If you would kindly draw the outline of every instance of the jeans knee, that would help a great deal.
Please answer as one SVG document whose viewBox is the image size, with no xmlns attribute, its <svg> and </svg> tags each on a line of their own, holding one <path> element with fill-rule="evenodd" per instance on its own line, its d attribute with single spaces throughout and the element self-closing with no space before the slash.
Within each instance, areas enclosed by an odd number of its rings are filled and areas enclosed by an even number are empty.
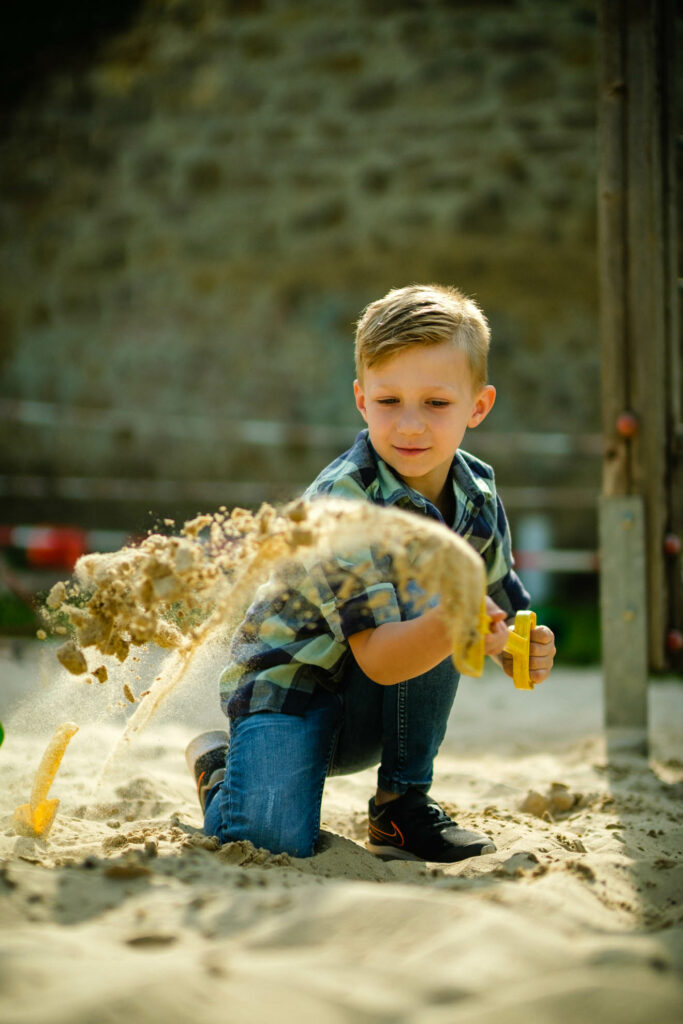
<svg viewBox="0 0 683 1024">
<path fill-rule="evenodd" d="M 261 821 L 249 821 L 239 823 L 221 823 L 215 832 L 222 843 L 248 840 L 254 847 L 264 849 L 273 854 L 286 854 L 296 857 L 312 857 L 317 836 L 302 827 L 301 822 L 294 821 L 290 823 Z"/>
<path fill-rule="evenodd" d="M 279 800 L 277 792 L 272 790 L 260 793 L 257 798 L 248 802 L 248 807 L 223 788 L 207 804 L 204 825 L 205 835 L 216 836 L 222 844 L 237 841 L 249 841 L 257 848 L 262 848 L 274 854 L 284 853 L 297 857 L 310 857 L 313 853 L 319 830 L 319 822 L 306 813 L 295 813 L 294 807 L 288 814 L 286 802 Z"/>
<path fill-rule="evenodd" d="M 251 835 L 247 836 L 254 846 L 263 848 L 274 854 L 284 853 L 297 858 L 305 858 L 313 855 L 317 835 L 311 835 L 310 831 L 295 827 L 298 823 L 293 823 L 294 827 L 269 827 L 263 824 L 252 831 Z"/>
</svg>

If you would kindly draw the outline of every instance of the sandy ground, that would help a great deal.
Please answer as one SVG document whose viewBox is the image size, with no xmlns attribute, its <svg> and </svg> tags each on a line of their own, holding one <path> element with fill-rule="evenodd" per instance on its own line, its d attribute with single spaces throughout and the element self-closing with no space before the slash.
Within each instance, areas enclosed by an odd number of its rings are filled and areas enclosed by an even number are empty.
<svg viewBox="0 0 683 1024">
<path fill-rule="evenodd" d="M 241 842 L 217 848 L 201 834 L 199 810 L 183 758 L 184 745 L 199 729 L 223 726 L 214 691 L 221 650 L 207 650 L 195 662 L 187 678 L 143 732 L 116 749 L 132 707 L 120 699 L 124 682 L 137 694 L 168 667 L 151 652 L 100 687 L 66 676 L 50 644 L 6 645 L 0 649 L 0 716 L 8 733 L 0 752 L 0 1016 L 4 1024 L 108 1024 L 112 1022 L 296 1022 L 404 1024 L 591 1024 L 679 1024 L 683 1016 L 683 685 L 674 679 L 651 685 L 651 756 L 609 755 L 601 725 L 601 682 L 599 672 L 559 670 L 540 689 L 521 694 L 494 668 L 480 680 L 463 680 L 432 792 L 463 824 L 483 828 L 496 839 L 498 853 L 450 867 L 379 861 L 363 848 L 366 802 L 375 784 L 373 771 L 329 781 L 325 796 L 320 851 L 309 861 L 272 856 Z M 34 770 L 55 725 L 68 719 L 79 725 L 51 791 L 61 802 L 54 826 L 45 840 L 22 839 L 12 829 L 12 811 L 29 797 Z"/>
</svg>

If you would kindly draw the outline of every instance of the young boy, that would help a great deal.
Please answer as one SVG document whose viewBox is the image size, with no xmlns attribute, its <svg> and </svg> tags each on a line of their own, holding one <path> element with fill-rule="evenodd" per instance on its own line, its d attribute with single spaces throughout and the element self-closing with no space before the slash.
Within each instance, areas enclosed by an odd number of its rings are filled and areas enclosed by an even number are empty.
<svg viewBox="0 0 683 1024">
<path fill-rule="evenodd" d="M 221 703 L 230 720 L 230 742 L 224 732 L 203 734 L 188 746 L 187 756 L 205 813 L 205 832 L 225 842 L 245 838 L 274 852 L 310 857 L 318 837 L 323 786 L 327 775 L 352 772 L 379 762 L 377 791 L 369 802 L 369 850 L 378 855 L 449 863 L 496 850 L 487 836 L 460 828 L 427 793 L 431 785 L 434 759 L 445 732 L 459 677 L 452 662 L 448 627 L 437 605 L 421 611 L 401 595 L 390 578 L 350 594 L 319 567 L 309 567 L 284 587 L 263 587 L 232 642 L 232 660 L 221 679 Z M 466 430 L 481 423 L 494 405 L 495 389 L 486 382 L 489 327 L 478 305 L 453 288 L 415 286 L 394 290 L 366 308 L 357 326 L 355 401 L 367 426 L 349 450 L 323 470 L 303 497 L 343 496 L 398 507 L 445 522 L 480 552 L 486 566 L 491 627 L 485 647 L 512 676 L 511 658 L 502 651 L 514 611 L 528 607 L 529 597 L 512 568 L 509 532 L 491 468 L 459 448 Z M 530 677 L 538 683 L 549 675 L 555 652 L 553 633 L 542 625 L 531 633 Z"/>
</svg>

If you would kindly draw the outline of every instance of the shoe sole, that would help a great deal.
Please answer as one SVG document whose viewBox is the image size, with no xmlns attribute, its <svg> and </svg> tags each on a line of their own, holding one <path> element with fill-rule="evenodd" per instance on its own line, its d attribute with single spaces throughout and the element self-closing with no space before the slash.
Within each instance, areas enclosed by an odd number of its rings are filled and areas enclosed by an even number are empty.
<svg viewBox="0 0 683 1024">
<path fill-rule="evenodd" d="M 424 861 L 424 859 L 405 850 L 391 846 L 380 846 L 367 841 L 365 844 L 366 848 L 374 855 L 384 860 L 395 859 L 411 861 Z"/>
<path fill-rule="evenodd" d="M 380 846 L 367 841 L 365 845 L 368 850 L 374 855 L 386 860 L 393 859 L 424 862 L 439 863 L 456 863 L 460 860 L 471 859 L 469 858 L 491 854 L 497 852 L 497 847 L 492 843 L 484 844 L 478 851 L 468 852 L 462 857 L 454 861 L 430 861 L 426 858 L 419 856 L 401 848 L 385 845 Z"/>
</svg>

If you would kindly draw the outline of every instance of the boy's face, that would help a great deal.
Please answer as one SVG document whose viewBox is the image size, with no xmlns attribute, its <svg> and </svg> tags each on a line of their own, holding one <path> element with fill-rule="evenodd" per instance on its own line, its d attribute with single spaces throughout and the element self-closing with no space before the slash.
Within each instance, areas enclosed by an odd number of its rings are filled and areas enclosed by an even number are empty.
<svg viewBox="0 0 683 1024">
<path fill-rule="evenodd" d="M 439 502 L 454 454 L 462 442 L 466 429 L 478 425 L 490 410 L 495 399 L 495 389 L 488 384 L 478 391 L 474 389 L 467 357 L 454 345 L 442 343 L 405 349 L 374 367 L 364 369 L 362 379 L 354 382 L 356 404 L 368 426 L 370 440 L 374 448 L 404 482 L 432 501 Z"/>
</svg>

